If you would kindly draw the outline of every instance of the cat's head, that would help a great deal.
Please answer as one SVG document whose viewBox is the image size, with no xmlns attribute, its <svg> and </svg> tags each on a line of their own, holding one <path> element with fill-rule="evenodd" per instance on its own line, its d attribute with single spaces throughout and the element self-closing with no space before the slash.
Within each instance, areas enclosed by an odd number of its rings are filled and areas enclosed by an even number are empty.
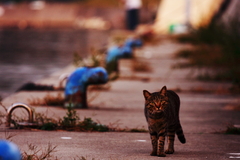
<svg viewBox="0 0 240 160">
<path fill-rule="evenodd" d="M 162 89 L 158 92 L 151 93 L 146 90 L 143 90 L 143 94 L 145 98 L 145 107 L 148 108 L 148 109 L 154 111 L 152 110 L 159 111 L 164 111 L 168 104 L 168 102 L 167 89 L 165 85 L 163 88 L 162 86 Z"/>
</svg>

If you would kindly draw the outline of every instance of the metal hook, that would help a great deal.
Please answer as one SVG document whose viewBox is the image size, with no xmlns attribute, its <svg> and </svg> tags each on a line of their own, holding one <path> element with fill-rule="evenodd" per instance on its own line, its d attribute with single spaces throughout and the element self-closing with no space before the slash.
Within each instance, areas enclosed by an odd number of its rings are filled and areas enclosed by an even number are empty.
<svg viewBox="0 0 240 160">
<path fill-rule="evenodd" d="M 66 81 L 69 76 L 69 74 L 65 73 L 66 74 L 62 74 L 59 78 L 59 87 L 57 88 L 61 89 L 65 87 L 63 87 L 63 82 Z"/>
<path fill-rule="evenodd" d="M 14 109 L 15 110 L 17 108 L 22 108 L 26 109 L 29 115 L 29 123 L 33 123 L 33 112 L 31 108 L 25 104 L 21 103 L 14 103 L 13 105 L 8 108 L 7 112 L 8 114 L 7 113 L 7 118 L 6 127 L 10 127 L 11 121 L 11 115 Z"/>
</svg>

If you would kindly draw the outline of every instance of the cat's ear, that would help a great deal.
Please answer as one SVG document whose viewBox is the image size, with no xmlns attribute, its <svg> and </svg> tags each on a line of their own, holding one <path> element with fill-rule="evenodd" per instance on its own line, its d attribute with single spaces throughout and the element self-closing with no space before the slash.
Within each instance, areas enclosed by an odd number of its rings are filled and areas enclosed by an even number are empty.
<svg viewBox="0 0 240 160">
<path fill-rule="evenodd" d="M 143 90 L 143 94 L 146 100 L 151 96 L 151 92 L 150 94 L 147 90 Z"/>
<path fill-rule="evenodd" d="M 159 91 L 160 95 L 165 96 L 166 96 L 167 92 L 167 90 L 166 86 L 163 86 L 160 92 Z"/>
</svg>

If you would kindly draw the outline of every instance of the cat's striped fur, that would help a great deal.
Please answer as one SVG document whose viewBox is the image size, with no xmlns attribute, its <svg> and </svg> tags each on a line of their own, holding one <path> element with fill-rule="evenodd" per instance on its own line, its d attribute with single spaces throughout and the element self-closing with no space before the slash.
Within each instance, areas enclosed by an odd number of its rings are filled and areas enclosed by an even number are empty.
<svg viewBox="0 0 240 160">
<path fill-rule="evenodd" d="M 149 131 L 151 138 L 153 150 L 151 154 L 153 156 L 159 156 L 164 157 L 167 155 L 165 154 L 170 154 L 174 153 L 174 145 L 175 133 L 176 133 L 181 143 L 185 143 L 186 142 L 181 125 L 179 119 L 180 100 L 178 95 L 173 91 L 169 90 L 168 91 L 165 85 L 161 90 L 160 92 L 149 93 L 146 89 L 143 92 L 145 99 L 145 110 L 144 108 L 145 115 L 148 125 Z M 164 151 L 165 136 L 169 137 L 168 138 L 168 148 Z"/>
</svg>

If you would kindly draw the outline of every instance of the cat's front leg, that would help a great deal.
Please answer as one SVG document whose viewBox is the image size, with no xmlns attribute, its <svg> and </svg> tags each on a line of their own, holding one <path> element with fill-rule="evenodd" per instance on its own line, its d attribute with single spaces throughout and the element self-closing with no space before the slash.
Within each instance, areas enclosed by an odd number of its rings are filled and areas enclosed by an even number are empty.
<svg viewBox="0 0 240 160">
<path fill-rule="evenodd" d="M 161 157 L 165 157 L 166 155 L 164 151 L 165 136 L 165 134 L 163 134 L 159 136 L 158 141 L 158 145 L 157 156 Z"/>
<path fill-rule="evenodd" d="M 157 156 L 158 142 L 158 140 L 157 135 L 153 134 L 149 134 L 151 135 L 152 149 L 153 149 L 151 153 L 149 154 L 152 156 Z"/>
</svg>

